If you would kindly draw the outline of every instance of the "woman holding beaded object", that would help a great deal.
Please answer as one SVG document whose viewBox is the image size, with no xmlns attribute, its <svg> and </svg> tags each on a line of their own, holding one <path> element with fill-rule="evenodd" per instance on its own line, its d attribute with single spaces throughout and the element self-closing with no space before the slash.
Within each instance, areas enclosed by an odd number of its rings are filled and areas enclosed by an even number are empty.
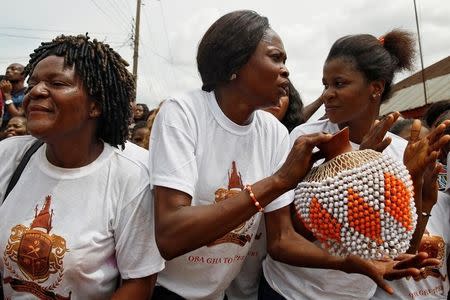
<svg viewBox="0 0 450 300">
<path fill-rule="evenodd" d="M 356 256 L 332 257 L 293 231 L 288 204 L 292 201 L 292 190 L 305 175 L 313 161 L 312 151 L 315 146 L 330 139 L 330 135 L 318 133 L 298 138 L 289 154 L 289 137 L 287 131 L 274 117 L 259 109 L 276 105 L 281 97 L 287 95 L 288 71 L 285 65 L 286 55 L 281 39 L 269 26 L 267 19 L 252 11 L 235 11 L 220 18 L 207 30 L 199 45 L 197 57 L 198 68 L 203 82 L 202 89 L 165 101 L 156 119 L 151 137 L 150 162 L 150 174 L 155 197 L 156 240 L 162 256 L 168 259 L 165 270 L 159 273 L 154 298 L 222 299 L 226 288 L 238 272 L 252 242 L 263 210 L 267 229 L 268 253 L 276 259 L 293 265 L 339 269 L 349 273 L 355 272 L 366 274 L 387 290 L 392 291 L 383 279 L 416 274 L 419 270 L 407 267 L 437 262 L 426 260 L 420 255 L 397 264 L 383 262 L 375 265 Z"/>
<path fill-rule="evenodd" d="M 395 159 L 404 161 L 412 176 L 416 195 L 416 204 L 419 215 L 419 222 L 411 244 L 414 250 L 417 246 L 417 238 L 423 229 L 421 209 L 423 170 L 427 167 L 432 169 L 440 147 L 448 140 L 448 136 L 441 137 L 446 125 L 441 126 L 424 139 L 417 139 L 421 124 L 416 122 L 411 134 L 412 140 L 407 146 L 407 142 L 390 133 L 385 139 L 386 132 L 400 114 L 394 113 L 377 122 L 380 104 L 388 97 L 395 72 L 412 66 L 414 43 L 411 35 L 404 31 L 394 30 L 381 39 L 366 34 L 347 36 L 336 41 L 330 50 L 323 69 L 323 77 L 324 91 L 322 95 L 328 119 L 302 125 L 296 128 L 291 134 L 292 141 L 305 134 L 316 132 L 325 132 L 334 133 L 345 127 L 349 127 L 349 138 L 354 149 L 362 149 L 371 148 L 388 154 Z M 302 268 L 287 265 L 279 262 L 268 256 L 263 264 L 264 275 L 267 282 L 262 282 L 260 289 L 271 295 L 270 299 L 369 299 L 374 293 L 377 286 L 366 277 L 356 274 L 345 274 L 340 271 Z M 297 231 L 314 241 L 312 235 L 295 216 L 294 225 Z M 436 201 L 428 198 L 426 203 Z M 427 253 L 418 253 L 426 257 Z M 260 299 L 269 299 L 263 295 Z"/>
</svg>

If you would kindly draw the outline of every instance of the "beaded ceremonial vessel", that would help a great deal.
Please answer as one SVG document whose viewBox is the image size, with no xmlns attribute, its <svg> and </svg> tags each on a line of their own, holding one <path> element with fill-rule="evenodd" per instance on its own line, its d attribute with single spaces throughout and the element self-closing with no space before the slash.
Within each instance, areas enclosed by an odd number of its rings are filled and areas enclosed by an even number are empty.
<svg viewBox="0 0 450 300">
<path fill-rule="evenodd" d="M 326 159 L 324 163 L 312 169 L 295 190 L 295 204 L 297 215 L 305 225 L 331 254 L 344 256 L 350 254 L 358 255 L 368 259 L 393 258 L 407 250 L 416 225 L 417 219 L 414 201 L 413 183 L 405 166 L 387 155 L 371 150 L 352 151 L 351 146 L 348 141 L 348 129 L 344 129 L 335 135 L 329 143 L 318 146 L 325 155 Z"/>
</svg>

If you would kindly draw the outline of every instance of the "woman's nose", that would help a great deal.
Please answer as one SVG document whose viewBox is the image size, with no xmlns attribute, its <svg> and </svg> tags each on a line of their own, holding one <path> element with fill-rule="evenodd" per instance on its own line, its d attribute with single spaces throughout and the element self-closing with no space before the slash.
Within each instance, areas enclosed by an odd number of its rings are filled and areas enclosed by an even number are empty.
<svg viewBox="0 0 450 300">
<path fill-rule="evenodd" d="M 288 78 L 290 73 L 289 72 L 288 67 L 287 69 L 286 65 L 283 65 L 281 69 L 281 76 L 287 78 Z"/>
<path fill-rule="evenodd" d="M 44 82 L 40 82 L 36 84 L 28 91 L 29 96 L 31 99 L 48 96 L 48 90 Z"/>
</svg>

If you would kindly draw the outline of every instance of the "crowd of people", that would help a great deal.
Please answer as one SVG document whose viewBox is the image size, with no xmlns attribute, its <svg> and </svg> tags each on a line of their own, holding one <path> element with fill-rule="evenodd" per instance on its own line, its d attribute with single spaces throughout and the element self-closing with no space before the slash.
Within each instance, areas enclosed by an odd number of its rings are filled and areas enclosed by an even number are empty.
<svg viewBox="0 0 450 300">
<path fill-rule="evenodd" d="M 419 120 L 403 120 L 397 112 L 379 118 L 380 106 L 390 95 L 395 73 L 412 67 L 415 45 L 413 36 L 408 31 L 392 30 L 380 38 L 367 34 L 343 36 L 332 45 L 323 67 L 323 94 L 305 108 L 299 93 L 290 80 L 286 53 L 281 37 L 270 27 L 268 19 L 253 11 L 239 10 L 224 15 L 210 26 L 198 44 L 197 63 L 202 87 L 167 99 L 151 111 L 145 103 L 136 103 L 134 78 L 127 69 L 128 63 L 108 45 L 86 35 L 57 37 L 34 50 L 27 65 L 11 64 L 0 83 L 2 110 L 0 153 L 0 259 L 1 299 L 217 299 L 446 299 L 450 289 L 447 265 L 450 236 L 450 202 L 447 166 L 450 138 L 450 103 L 432 104 L 422 124 Z M 293 204 L 295 187 L 322 158 L 316 147 L 331 140 L 334 133 L 349 128 L 349 138 L 353 150 L 372 149 L 389 155 L 406 166 L 412 179 L 417 222 L 409 250 L 394 259 L 367 260 L 356 255 L 334 256 L 321 247 L 312 233 L 298 218 Z M 307 121 L 322 104 L 326 115 L 314 122 Z"/>
</svg>

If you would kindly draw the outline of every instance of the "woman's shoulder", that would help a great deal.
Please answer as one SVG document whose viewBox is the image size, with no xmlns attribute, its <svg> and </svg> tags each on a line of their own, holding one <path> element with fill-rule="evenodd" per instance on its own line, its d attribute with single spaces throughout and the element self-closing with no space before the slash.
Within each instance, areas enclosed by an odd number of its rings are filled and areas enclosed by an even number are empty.
<svg viewBox="0 0 450 300">
<path fill-rule="evenodd" d="M 288 135 L 288 132 L 285 126 L 274 116 L 270 113 L 263 110 L 258 110 L 255 112 L 256 120 L 256 126 L 260 126 L 264 128 L 266 131 L 270 131 L 275 134 L 278 135 L 284 135 L 284 134 Z"/>
<path fill-rule="evenodd" d="M 192 90 L 187 92 L 177 94 L 165 100 L 158 114 L 159 118 L 163 118 L 165 123 L 169 122 L 170 123 L 175 122 L 180 119 L 184 119 L 193 120 L 199 118 L 209 111 L 208 105 L 208 101 L 214 98 L 213 92 L 209 93 L 201 90 Z"/>
<path fill-rule="evenodd" d="M 25 135 L 19 136 L 10 137 L 0 141 L 0 157 L 8 156 L 9 158 L 16 157 L 22 157 L 26 150 L 30 148 L 31 146 L 37 139 L 30 135 Z"/>
</svg>

